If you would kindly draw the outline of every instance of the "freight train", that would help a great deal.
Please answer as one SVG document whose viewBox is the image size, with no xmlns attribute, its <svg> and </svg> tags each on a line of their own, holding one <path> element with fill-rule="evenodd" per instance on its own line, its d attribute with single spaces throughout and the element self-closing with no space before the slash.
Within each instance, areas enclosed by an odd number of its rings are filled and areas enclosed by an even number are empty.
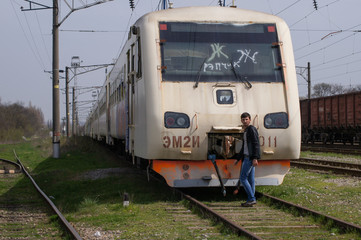
<svg viewBox="0 0 361 240">
<path fill-rule="evenodd" d="M 339 142 L 344 144 L 348 143 L 352 144 L 355 142 L 360 142 L 361 136 L 361 92 L 354 92 L 350 93 L 317 98 L 301 100 L 300 101 L 302 132 L 302 143 L 310 143 L 321 142 L 325 144 L 331 144 Z"/>
<path fill-rule="evenodd" d="M 169 186 L 180 188 L 191 187 L 236 186 L 239 178 L 241 162 L 235 165 L 235 155 L 241 148 L 243 132 L 240 116 L 242 112 L 250 112 L 252 119 L 252 124 L 258 129 L 261 148 L 261 158 L 256 169 L 256 185 L 280 185 L 290 167 L 290 159 L 297 159 L 300 153 L 301 127 L 298 92 L 292 43 L 288 26 L 281 18 L 260 12 L 224 7 L 188 7 L 184 8 L 163 10 L 143 15 L 130 29 L 127 41 L 101 89 L 97 103 L 92 110 L 85 124 L 86 134 L 95 139 L 102 140 L 123 151 L 134 164 L 141 165 L 162 175 Z"/>
</svg>

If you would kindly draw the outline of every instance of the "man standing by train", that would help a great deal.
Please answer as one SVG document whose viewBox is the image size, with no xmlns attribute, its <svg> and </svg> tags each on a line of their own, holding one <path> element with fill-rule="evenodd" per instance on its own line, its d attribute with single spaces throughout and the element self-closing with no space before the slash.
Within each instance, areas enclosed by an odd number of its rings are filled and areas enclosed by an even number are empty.
<svg viewBox="0 0 361 240">
<path fill-rule="evenodd" d="M 238 182 L 238 186 L 234 193 L 236 195 L 239 191 L 240 184 L 241 182 L 247 194 L 247 201 L 241 204 L 242 207 L 251 207 L 256 204 L 255 191 L 255 168 L 258 164 L 258 159 L 260 159 L 260 148 L 258 132 L 256 128 L 250 124 L 251 122 L 251 117 L 249 113 L 245 112 L 241 114 L 241 121 L 243 126 L 244 132 L 242 148 L 237 156 L 236 165 L 241 158 L 242 160 L 242 164 L 240 176 L 240 181 Z"/>
</svg>

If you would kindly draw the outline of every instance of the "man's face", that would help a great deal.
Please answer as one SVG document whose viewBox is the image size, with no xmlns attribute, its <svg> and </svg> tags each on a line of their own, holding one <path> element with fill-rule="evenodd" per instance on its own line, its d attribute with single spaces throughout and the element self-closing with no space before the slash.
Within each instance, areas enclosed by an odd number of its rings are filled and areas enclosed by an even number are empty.
<svg viewBox="0 0 361 240">
<path fill-rule="evenodd" d="M 244 117 L 246 118 L 241 118 L 241 121 L 243 125 L 244 129 L 248 127 L 249 126 L 251 121 L 249 117 Z"/>
</svg>

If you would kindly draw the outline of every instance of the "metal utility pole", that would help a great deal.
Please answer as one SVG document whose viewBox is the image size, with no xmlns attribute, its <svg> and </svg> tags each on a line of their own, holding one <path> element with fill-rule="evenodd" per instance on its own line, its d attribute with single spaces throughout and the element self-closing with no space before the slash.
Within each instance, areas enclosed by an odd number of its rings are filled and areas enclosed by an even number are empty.
<svg viewBox="0 0 361 240">
<path fill-rule="evenodd" d="M 311 97 L 311 68 L 310 63 L 309 61 L 307 67 L 300 67 L 296 66 L 296 70 L 300 70 L 296 73 L 303 77 L 306 81 L 308 85 L 308 98 L 310 101 Z M 307 77 L 304 76 L 304 73 L 307 69 Z"/>
<path fill-rule="evenodd" d="M 74 121 L 74 120 L 78 120 L 77 114 L 75 113 L 78 113 L 77 108 L 77 96 L 78 96 L 77 92 L 78 88 L 77 81 L 77 76 L 104 68 L 108 66 L 114 65 L 113 63 L 111 64 L 101 64 L 93 65 L 81 66 L 80 64 L 81 62 L 79 56 L 73 56 L 71 62 L 71 67 L 66 67 L 66 104 L 67 124 L 69 131 L 67 132 L 67 136 L 74 135 L 76 135 L 76 129 L 73 128 L 77 125 L 78 121 L 76 121 L 76 125 Z M 72 115 L 73 121 L 72 134 L 69 133 L 70 129 L 71 129 L 70 125 L 69 96 L 69 84 L 73 79 L 74 81 L 73 92 L 73 104 L 72 102 L 73 111 Z M 69 79 L 69 70 L 71 71 L 73 76 Z"/>
<path fill-rule="evenodd" d="M 59 93 L 59 32 L 58 15 L 59 11 L 58 6 L 58 0 L 53 0 L 53 67 L 52 71 L 53 75 L 53 158 L 60 158 L 60 114 Z"/>
<path fill-rule="evenodd" d="M 70 130 L 70 123 L 69 119 L 70 115 L 69 108 L 69 76 L 69 67 L 66 67 L 66 80 L 65 84 L 66 98 L 66 135 L 68 139 L 70 136 L 69 132 Z"/>
<path fill-rule="evenodd" d="M 311 97 L 311 69 L 310 62 L 308 62 L 307 71 L 308 69 L 308 75 L 307 73 L 308 77 L 307 79 L 308 85 L 308 98 L 310 101 Z"/>
<path fill-rule="evenodd" d="M 296 73 L 300 75 L 307 81 L 308 87 L 308 122 L 308 128 L 310 128 L 311 118 L 311 67 L 310 62 L 308 62 L 307 67 L 296 67 L 296 70 L 299 69 L 299 72 Z M 307 70 L 307 78 L 303 75 L 306 70 Z"/>
<path fill-rule="evenodd" d="M 75 100 L 75 87 L 73 87 L 73 91 L 72 106 L 73 106 L 72 109 L 72 121 L 73 119 L 72 128 L 72 135 L 76 135 L 76 115 L 75 117 L 76 113 Z"/>
<path fill-rule="evenodd" d="M 58 0 L 53 0 L 53 29 L 52 27 L 53 35 L 53 64 L 52 68 L 53 80 L 53 141 L 53 158 L 60 158 L 60 116 L 59 93 L 59 28 L 62 23 L 75 11 L 87 8 L 103 3 L 113 0 L 103 0 L 88 4 L 84 4 L 82 7 L 74 8 L 74 0 L 72 0 L 71 6 L 66 0 L 65 2 L 70 10 L 66 16 L 59 22 L 59 9 Z M 41 10 L 46 9 L 51 9 L 51 7 L 38 3 L 28 0 L 24 0 L 30 3 L 29 9 L 25 9 L 21 6 L 21 11 Z M 37 7 L 32 7 L 35 5 Z"/>
</svg>

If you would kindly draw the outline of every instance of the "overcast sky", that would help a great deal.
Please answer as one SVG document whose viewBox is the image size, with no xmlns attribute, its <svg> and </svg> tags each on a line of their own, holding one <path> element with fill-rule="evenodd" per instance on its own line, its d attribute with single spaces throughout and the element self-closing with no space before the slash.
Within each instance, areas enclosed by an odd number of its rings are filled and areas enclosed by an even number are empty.
<svg viewBox="0 0 361 240">
<path fill-rule="evenodd" d="M 240 8 L 255 10 L 277 15 L 285 20 L 291 29 L 296 62 L 296 66 L 307 67 L 307 61 L 311 63 L 312 84 L 322 83 L 339 84 L 345 87 L 361 85 L 361 0 L 317 0 L 318 10 L 314 6 L 314 0 L 236 0 L 235 4 Z M 2 103 L 10 103 L 21 102 L 26 105 L 31 104 L 42 109 L 46 121 L 52 119 L 52 85 L 51 74 L 47 72 L 52 70 L 52 10 L 26 11 L 21 11 L 20 7 L 29 8 L 29 3 L 23 0 L 0 0 L 0 98 Z M 81 65 L 92 65 L 112 63 L 118 56 L 130 25 L 143 15 L 158 8 L 159 0 L 134 0 L 136 8 L 131 12 L 128 0 L 116 0 L 74 12 L 64 21 L 60 28 L 60 70 L 71 64 L 72 56 L 80 56 Z M 81 87 L 102 85 L 104 78 L 104 69 L 78 76 L 77 85 Z M 174 7 L 193 6 L 214 6 L 218 5 L 218 0 L 172 0 Z M 307 82 L 299 75 L 298 82 L 300 96 L 307 96 Z M 60 21 L 68 14 L 69 10 L 64 0 L 59 0 L 61 7 Z M 60 94 L 61 108 L 61 118 L 65 117 L 65 97 L 63 89 Z M 75 7 L 79 7 L 95 0 L 74 0 Z M 79 101 L 91 100 L 91 93 L 81 93 Z M 51 0 L 33 0 L 35 2 L 47 5 L 53 5 Z M 64 89 L 64 80 L 60 79 L 60 88 Z M 86 110 L 81 110 L 81 116 L 85 118 Z M 226 0 L 226 5 L 230 5 L 232 1 Z"/>
</svg>

